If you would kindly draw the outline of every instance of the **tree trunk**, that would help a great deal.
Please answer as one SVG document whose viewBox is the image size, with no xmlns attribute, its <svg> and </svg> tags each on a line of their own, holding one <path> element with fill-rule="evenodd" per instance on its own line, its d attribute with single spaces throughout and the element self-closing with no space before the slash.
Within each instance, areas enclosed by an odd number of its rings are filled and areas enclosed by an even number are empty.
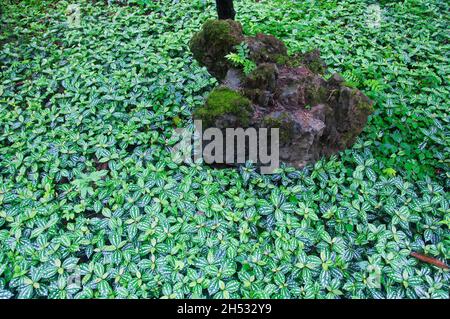
<svg viewBox="0 0 450 319">
<path fill-rule="evenodd" d="M 217 11 L 218 13 L 218 18 L 223 20 L 228 19 L 234 20 L 236 12 L 235 11 L 233 5 L 233 0 L 216 0 Z"/>
</svg>

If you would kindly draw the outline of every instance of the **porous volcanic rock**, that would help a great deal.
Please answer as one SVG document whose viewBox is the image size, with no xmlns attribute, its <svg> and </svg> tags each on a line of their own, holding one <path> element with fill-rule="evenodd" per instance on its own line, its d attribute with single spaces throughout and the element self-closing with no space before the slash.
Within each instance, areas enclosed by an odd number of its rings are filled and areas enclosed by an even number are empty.
<svg viewBox="0 0 450 319">
<path fill-rule="evenodd" d="M 194 118 L 203 120 L 206 125 L 202 128 L 215 127 L 223 129 L 232 127 L 279 128 L 279 140 L 280 160 L 293 166 L 300 167 L 351 146 L 366 124 L 368 116 L 373 112 L 373 102 L 357 89 L 346 86 L 345 81 L 339 74 L 334 74 L 326 81 L 322 76 L 326 71 L 326 66 L 317 50 L 311 52 L 289 56 L 285 44 L 272 35 L 260 34 L 252 37 L 243 35 L 241 26 L 237 21 L 225 20 L 212 20 L 205 23 L 201 31 L 194 35 L 190 47 L 195 59 L 220 81 L 220 85 L 212 91 L 205 104 L 194 112 Z M 249 49 L 249 58 L 258 66 L 246 76 L 241 69 L 232 65 L 225 56 L 234 51 L 234 47 L 244 41 Z"/>
<path fill-rule="evenodd" d="M 231 20 L 208 20 L 203 26 L 202 30 L 194 35 L 190 42 L 190 49 L 193 54 L 194 58 L 204 66 L 206 66 L 211 75 L 219 79 L 223 79 L 231 65 L 231 63 L 224 57 L 233 50 L 233 47 L 239 44 L 245 39 L 242 30 L 242 26 L 238 22 Z"/>
</svg>

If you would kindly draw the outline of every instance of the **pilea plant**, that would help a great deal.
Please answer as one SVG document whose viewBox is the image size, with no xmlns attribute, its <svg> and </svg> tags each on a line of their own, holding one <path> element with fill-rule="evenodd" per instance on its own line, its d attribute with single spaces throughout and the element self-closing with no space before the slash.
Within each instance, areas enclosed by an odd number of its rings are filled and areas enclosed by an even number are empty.
<svg viewBox="0 0 450 319">
<path fill-rule="evenodd" d="M 32 1 L 7 1 L 0 17 L 0 205 L 0 298 L 445 298 L 449 298 L 449 271 L 416 256 L 424 256 L 448 264 L 450 241 L 448 115 L 449 88 L 446 49 L 449 2 L 436 0 L 384 1 L 380 4 L 381 26 L 367 22 L 369 1 L 235 1 L 236 10 L 247 34 L 270 33 L 285 41 L 292 53 L 319 48 L 328 65 L 376 101 L 375 112 L 365 130 L 352 148 L 300 171 L 282 165 L 273 175 L 260 175 L 250 163 L 237 169 L 216 170 L 201 163 L 177 164 L 171 159 L 174 126 L 189 126 L 191 115 L 217 83 L 205 70 L 193 62 L 187 43 L 203 22 L 216 16 L 214 2 L 193 6 L 191 0 L 169 1 L 132 1 L 143 6 L 80 0 L 81 28 L 69 28 L 64 14 L 68 2 Z"/>
</svg>

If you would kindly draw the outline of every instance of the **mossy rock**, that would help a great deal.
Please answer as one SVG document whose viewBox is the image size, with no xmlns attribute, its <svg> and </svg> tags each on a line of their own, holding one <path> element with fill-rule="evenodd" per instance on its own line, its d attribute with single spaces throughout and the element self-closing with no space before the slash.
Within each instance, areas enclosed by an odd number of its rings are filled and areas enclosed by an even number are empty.
<svg viewBox="0 0 450 319">
<path fill-rule="evenodd" d="M 290 57 L 287 55 L 286 55 L 279 54 L 274 56 L 275 63 L 278 65 L 287 65 L 289 63 Z"/>
<path fill-rule="evenodd" d="M 263 108 L 266 108 L 272 105 L 273 105 L 273 95 L 271 92 L 263 90 L 257 89 L 252 89 L 246 88 L 244 89 L 243 90 L 243 94 L 250 99 L 257 105 L 258 105 Z"/>
<path fill-rule="evenodd" d="M 374 113 L 373 102 L 369 100 L 369 98 L 361 93 L 362 92 L 355 88 L 352 90 L 352 94 L 355 98 L 356 102 L 356 108 L 359 110 L 368 114 Z"/>
<path fill-rule="evenodd" d="M 195 59 L 203 66 L 205 66 L 212 75 L 219 79 L 223 79 L 231 65 L 225 56 L 233 51 L 234 47 L 242 42 L 244 39 L 241 23 L 231 20 L 210 20 L 205 22 L 201 31 L 195 34 L 191 40 L 189 45 Z"/>
<path fill-rule="evenodd" d="M 340 133 L 340 143 L 343 148 L 350 147 L 355 139 L 362 131 L 367 121 L 368 116 L 373 112 L 373 102 L 358 90 L 343 86 L 340 90 L 338 104 L 334 106 L 337 129 Z"/>
<path fill-rule="evenodd" d="M 238 92 L 225 87 L 218 87 L 212 91 L 208 97 L 204 106 L 197 109 L 194 113 L 194 118 L 202 120 L 202 124 L 204 128 L 216 126 L 216 121 L 222 117 L 227 116 L 232 116 L 235 123 L 235 127 L 247 127 L 249 126 L 252 114 L 252 109 L 250 100 L 243 96 Z"/>
<path fill-rule="evenodd" d="M 305 88 L 305 98 L 307 105 L 313 106 L 318 104 L 325 103 L 326 103 L 330 93 L 329 92 L 325 85 L 314 85 L 311 82 L 311 86 Z"/>
<path fill-rule="evenodd" d="M 286 163 L 299 167 L 315 161 L 322 156 L 333 154 L 340 150 L 350 147 L 366 125 L 368 117 L 373 110 L 372 102 L 361 92 L 346 85 L 344 78 L 336 74 L 326 81 L 322 76 L 326 71 L 326 65 L 320 57 L 320 52 L 316 50 L 310 52 L 288 55 L 286 47 L 281 41 L 270 35 L 244 36 L 240 24 L 229 20 L 210 20 L 204 24 L 203 29 L 192 38 L 190 46 L 194 56 L 200 64 L 206 66 L 209 72 L 222 84 L 211 92 L 203 106 L 194 111 L 193 118 L 201 121 L 204 129 L 214 127 L 223 130 L 229 128 L 279 128 L 278 146 L 280 159 Z M 243 42 L 247 44 L 249 51 L 247 58 L 253 61 L 257 66 L 250 73 L 246 73 L 232 65 L 225 56 L 235 51 L 235 46 Z"/>
<path fill-rule="evenodd" d="M 297 53 L 291 56 L 287 55 L 281 54 L 274 55 L 274 63 L 292 68 L 296 68 L 301 66 L 305 66 L 311 71 L 316 74 L 325 74 L 327 67 L 323 60 L 321 59 L 320 55 L 320 51 L 314 50 L 306 53 Z"/>
<path fill-rule="evenodd" d="M 302 64 L 304 64 L 311 71 L 316 74 L 323 74 L 327 71 L 327 67 L 325 63 L 321 58 L 320 55 L 320 51 L 316 49 L 301 55 Z"/>
<path fill-rule="evenodd" d="M 245 80 L 245 87 L 253 89 L 265 90 L 270 91 L 274 91 L 276 86 L 276 82 L 278 74 L 277 68 L 275 64 L 266 63 L 261 64 L 248 75 Z"/>
<path fill-rule="evenodd" d="M 274 112 L 265 116 L 262 121 L 262 127 L 271 128 L 279 128 L 279 141 L 281 145 L 285 145 L 289 143 L 294 137 L 295 133 L 295 125 L 288 112 Z"/>
<path fill-rule="evenodd" d="M 282 57 L 287 56 L 287 49 L 284 43 L 275 37 L 271 35 L 263 34 L 259 34 L 254 37 L 247 37 L 245 41 L 249 47 L 250 53 L 250 59 L 256 63 L 277 63 L 276 61 Z"/>
</svg>

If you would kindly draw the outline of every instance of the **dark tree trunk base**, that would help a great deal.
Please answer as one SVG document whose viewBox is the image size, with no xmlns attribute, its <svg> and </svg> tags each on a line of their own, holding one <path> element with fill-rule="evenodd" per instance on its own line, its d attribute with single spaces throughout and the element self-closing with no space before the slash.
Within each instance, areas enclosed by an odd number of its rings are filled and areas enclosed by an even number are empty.
<svg viewBox="0 0 450 319">
<path fill-rule="evenodd" d="M 233 5 L 233 0 L 216 0 L 217 9 L 218 15 L 219 20 L 224 20 L 229 19 L 234 20 L 236 12 L 235 11 Z"/>
</svg>

